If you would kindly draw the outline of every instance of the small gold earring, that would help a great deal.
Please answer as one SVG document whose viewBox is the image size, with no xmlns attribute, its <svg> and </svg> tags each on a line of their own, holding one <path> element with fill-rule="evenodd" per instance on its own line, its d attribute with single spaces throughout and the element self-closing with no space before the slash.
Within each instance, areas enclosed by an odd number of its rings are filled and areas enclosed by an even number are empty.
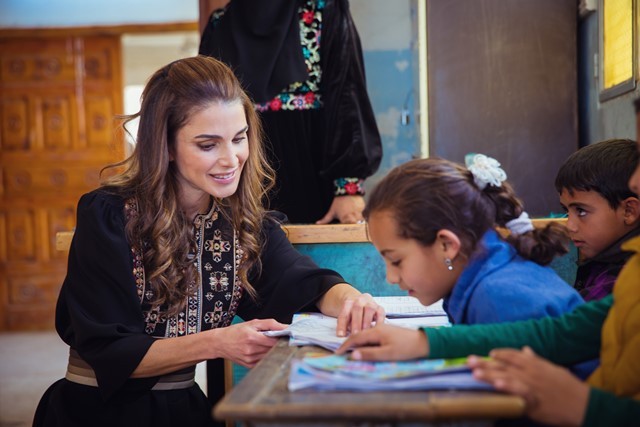
<svg viewBox="0 0 640 427">
<path fill-rule="evenodd" d="M 446 266 L 449 271 L 453 271 L 453 267 L 451 259 L 447 258 L 446 257 L 445 262 Z"/>
</svg>

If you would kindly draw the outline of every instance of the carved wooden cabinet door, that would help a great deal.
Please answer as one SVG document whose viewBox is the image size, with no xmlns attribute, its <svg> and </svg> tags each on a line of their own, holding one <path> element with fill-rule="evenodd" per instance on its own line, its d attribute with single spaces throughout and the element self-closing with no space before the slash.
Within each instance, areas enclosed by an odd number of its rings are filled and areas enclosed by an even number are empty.
<svg viewBox="0 0 640 427">
<path fill-rule="evenodd" d="M 122 113 L 122 83 L 120 36 L 56 36 L 20 37 L 0 37 L 0 326 L 0 330 L 18 330 L 52 328 L 53 324 L 55 303 L 66 269 L 67 253 L 55 250 L 55 236 L 57 231 L 70 230 L 75 226 L 75 208 L 80 195 L 98 186 L 99 171 L 106 164 L 121 160 L 124 155 L 124 143 L 113 116 Z"/>
</svg>

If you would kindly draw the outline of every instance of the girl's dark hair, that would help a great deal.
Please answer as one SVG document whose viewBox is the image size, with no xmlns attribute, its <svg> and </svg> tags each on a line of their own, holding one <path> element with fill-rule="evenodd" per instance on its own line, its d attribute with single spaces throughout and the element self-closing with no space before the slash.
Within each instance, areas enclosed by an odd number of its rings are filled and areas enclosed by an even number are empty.
<svg viewBox="0 0 640 427">
<path fill-rule="evenodd" d="M 182 309 L 197 280 L 198 273 L 190 256 L 195 249 L 195 238 L 193 234 L 193 218 L 187 218 L 179 206 L 180 192 L 175 164 L 169 155 L 174 149 L 178 132 L 194 114 L 214 104 L 228 105 L 237 103 L 242 105 L 247 120 L 249 152 L 236 193 L 229 197 L 215 200 L 223 215 L 228 217 L 238 235 L 244 254 L 238 269 L 238 275 L 245 290 L 254 297 L 258 294 L 248 281 L 249 270 L 260 269 L 260 253 L 263 242 L 262 224 L 265 213 L 262 203 L 273 184 L 273 171 L 267 162 L 263 146 L 261 123 L 252 102 L 229 67 L 214 58 L 203 56 L 179 59 L 163 67 L 151 76 L 143 91 L 140 113 L 123 117 L 122 127 L 138 116 L 140 120 L 135 148 L 132 155 L 124 161 L 104 168 L 113 170 L 124 169 L 120 174 L 103 179 L 103 187 L 135 201 L 138 212 L 127 221 L 126 230 L 129 241 L 143 251 L 145 275 L 154 290 L 155 304 L 159 306 L 167 305 L 169 313 L 173 314 Z"/>
<path fill-rule="evenodd" d="M 622 201 L 635 195 L 630 189 L 628 183 L 636 168 L 639 156 L 635 141 L 628 139 L 611 139 L 588 145 L 571 154 L 558 171 L 555 181 L 555 188 L 559 194 L 565 189 L 571 194 L 575 191 L 593 191 L 598 193 L 607 200 L 612 209 L 616 209 Z"/>
<path fill-rule="evenodd" d="M 478 242 L 487 231 L 496 226 L 505 227 L 507 222 L 520 216 L 523 211 L 523 204 L 516 196 L 510 184 L 506 181 L 499 187 L 488 185 L 483 191 L 476 185 L 471 172 L 459 164 L 439 158 L 429 158 L 410 161 L 393 169 L 371 192 L 363 214 L 367 220 L 374 211 L 389 211 L 397 222 L 400 237 L 416 240 L 426 247 L 434 243 L 439 230 L 446 229 L 456 234 L 461 240 L 461 254 L 468 258 L 476 250 Z M 521 256 L 543 265 L 550 263 L 554 257 L 567 252 L 569 240 L 565 228 L 558 223 L 551 223 L 544 228 L 531 231 L 521 235 L 510 235 L 505 239 L 513 245 Z"/>
</svg>

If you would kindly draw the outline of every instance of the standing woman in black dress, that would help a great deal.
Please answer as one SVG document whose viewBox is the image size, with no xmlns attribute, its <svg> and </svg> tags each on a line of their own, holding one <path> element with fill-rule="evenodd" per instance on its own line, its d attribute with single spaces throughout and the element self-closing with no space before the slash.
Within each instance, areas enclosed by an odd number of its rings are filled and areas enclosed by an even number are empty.
<svg viewBox="0 0 640 427">
<path fill-rule="evenodd" d="M 328 223 L 335 220 L 344 223 L 354 223 L 361 220 L 364 206 L 364 180 L 375 173 L 379 166 L 382 154 L 381 140 L 366 88 L 365 73 L 360 40 L 346 0 L 233 0 L 227 4 L 227 0 L 200 0 L 201 26 L 204 26 L 199 53 L 217 58 L 230 65 L 254 101 L 262 119 L 267 139 L 269 160 L 276 172 L 276 189 L 271 195 L 271 208 L 283 211 L 293 223 Z"/>
<path fill-rule="evenodd" d="M 282 329 L 296 311 L 316 309 L 339 319 L 338 335 L 365 327 L 385 315 L 368 294 L 360 294 L 333 271 L 321 269 L 290 245 L 275 215 L 264 210 L 261 203 L 272 182 L 272 173 L 264 157 L 260 125 L 254 107 L 228 66 L 208 56 L 177 60 L 154 73 L 143 92 L 141 111 L 127 119 L 140 118 L 137 143 L 131 158 L 106 169 L 112 172 L 99 189 L 84 195 L 78 203 L 77 224 L 69 255 L 68 271 L 59 296 L 56 314 L 56 330 L 71 349 L 66 376 L 47 389 L 35 414 L 34 426 L 212 426 L 211 405 L 194 380 L 195 365 L 201 361 L 224 358 L 248 367 L 254 366 L 277 341 L 264 335 L 261 330 Z M 247 322 L 231 325 L 236 314 Z"/>
</svg>

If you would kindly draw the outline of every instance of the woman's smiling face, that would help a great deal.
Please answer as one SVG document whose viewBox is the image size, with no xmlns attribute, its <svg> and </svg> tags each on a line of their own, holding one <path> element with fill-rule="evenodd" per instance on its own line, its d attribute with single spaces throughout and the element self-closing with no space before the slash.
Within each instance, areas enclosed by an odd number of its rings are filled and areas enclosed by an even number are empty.
<svg viewBox="0 0 640 427">
<path fill-rule="evenodd" d="M 175 147 L 171 154 L 177 170 L 178 181 L 181 189 L 181 200 L 187 213 L 195 208 L 200 212 L 208 206 L 210 197 L 223 198 L 233 195 L 238 188 L 243 168 L 249 155 L 249 144 L 247 134 L 248 127 L 245 113 L 241 101 L 230 103 L 214 103 L 194 113 L 185 125 L 177 132 Z"/>
</svg>

